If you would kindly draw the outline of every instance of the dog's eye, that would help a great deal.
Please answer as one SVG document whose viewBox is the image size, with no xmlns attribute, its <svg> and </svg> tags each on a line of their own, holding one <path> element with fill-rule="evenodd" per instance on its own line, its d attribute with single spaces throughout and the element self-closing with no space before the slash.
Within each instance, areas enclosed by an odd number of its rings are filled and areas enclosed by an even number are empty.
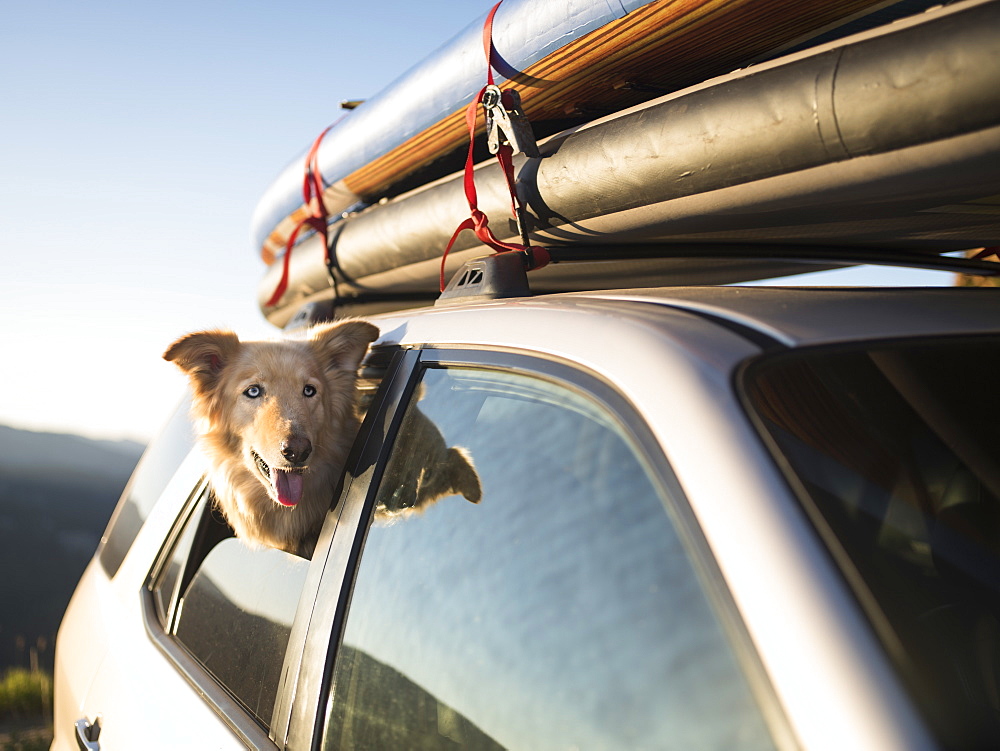
<svg viewBox="0 0 1000 751">
<path fill-rule="evenodd" d="M 255 399 L 260 397 L 263 393 L 263 390 L 261 386 L 255 384 L 250 386 L 244 390 L 243 395 L 251 399 Z"/>
<path fill-rule="evenodd" d="M 317 389 L 312 385 L 307 384 L 303 390 L 303 395 L 306 397 L 312 397 L 317 393 Z"/>
</svg>

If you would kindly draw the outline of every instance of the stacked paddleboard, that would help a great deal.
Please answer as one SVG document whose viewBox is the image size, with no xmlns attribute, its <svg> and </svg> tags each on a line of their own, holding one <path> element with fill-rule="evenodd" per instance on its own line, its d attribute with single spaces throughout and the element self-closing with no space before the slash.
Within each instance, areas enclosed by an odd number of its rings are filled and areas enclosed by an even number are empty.
<svg viewBox="0 0 1000 751">
<path fill-rule="evenodd" d="M 516 158 L 517 190 L 527 204 L 532 241 L 554 248 L 553 259 L 592 258 L 590 263 L 556 263 L 531 274 L 535 291 L 661 283 L 732 281 L 775 273 L 774 265 L 736 259 L 733 248 L 826 246 L 941 251 L 1000 244 L 1000 0 L 970 0 L 928 10 L 928 2 L 853 0 L 677 0 L 553 3 L 543 0 L 503 0 L 493 23 L 494 65 L 503 88 L 516 88 L 540 144 L 541 158 Z M 481 17 L 442 50 L 344 118 L 321 142 L 315 160 L 322 174 L 330 251 L 338 296 L 347 302 L 395 305 L 431 300 L 437 290 L 439 258 L 454 229 L 469 213 L 460 170 L 468 144 L 464 110 L 486 81 Z M 259 293 L 265 315 L 280 326 L 303 301 L 333 294 L 320 234 L 302 233 L 290 257 L 288 290 L 276 306 L 265 305 L 278 283 L 289 236 L 310 211 L 302 199 L 303 159 L 296 159 L 264 195 L 253 218 L 253 244 L 268 265 Z M 516 239 L 503 171 L 487 159 L 475 171 L 480 206 L 500 239 Z M 464 232 L 449 259 L 449 269 L 488 250 Z"/>
</svg>

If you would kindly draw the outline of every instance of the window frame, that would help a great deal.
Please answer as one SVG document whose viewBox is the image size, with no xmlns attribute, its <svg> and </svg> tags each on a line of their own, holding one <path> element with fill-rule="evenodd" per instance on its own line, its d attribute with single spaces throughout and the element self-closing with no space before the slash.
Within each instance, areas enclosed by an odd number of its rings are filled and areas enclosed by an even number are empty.
<svg viewBox="0 0 1000 751">
<path fill-rule="evenodd" d="M 367 432 L 357 447 L 359 455 L 349 484 L 346 479 L 336 527 L 324 530 L 326 558 L 324 575 L 317 592 L 311 627 L 304 644 L 301 664 L 308 667 L 306 680 L 299 680 L 286 742 L 289 747 L 319 749 L 325 731 L 332 678 L 378 490 L 403 416 L 425 369 L 451 366 L 530 375 L 573 390 L 600 404 L 625 429 L 660 493 L 666 511 L 679 536 L 710 605 L 730 645 L 778 749 L 799 748 L 790 725 L 696 517 L 652 432 L 631 403 L 606 379 L 580 365 L 555 357 L 504 349 L 425 346 L 402 350 L 386 377 Z"/>
</svg>

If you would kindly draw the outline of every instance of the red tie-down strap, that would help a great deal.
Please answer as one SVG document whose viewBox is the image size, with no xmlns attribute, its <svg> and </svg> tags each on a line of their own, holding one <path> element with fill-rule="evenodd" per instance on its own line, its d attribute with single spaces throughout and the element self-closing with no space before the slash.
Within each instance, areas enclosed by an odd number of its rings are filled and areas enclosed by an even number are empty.
<svg viewBox="0 0 1000 751">
<path fill-rule="evenodd" d="M 527 255 L 529 270 L 544 267 L 551 260 L 547 249 L 537 246 L 501 242 L 495 237 L 488 225 L 488 217 L 478 207 L 478 199 L 474 179 L 474 139 L 478 110 L 488 86 L 494 86 L 492 29 L 494 16 L 502 1 L 493 6 L 484 23 L 483 36 L 484 50 L 487 62 L 487 83 L 469 105 L 466 111 L 466 122 L 469 133 L 469 145 L 464 174 L 464 191 L 470 210 L 470 217 L 457 226 L 442 255 L 440 274 L 440 291 L 445 290 L 445 261 L 460 232 L 471 230 L 481 242 L 499 253 L 508 252 L 522 252 Z M 503 143 L 497 153 L 497 158 L 503 170 L 512 203 L 512 212 L 516 218 L 521 205 L 516 190 L 512 156 L 514 152 L 509 144 Z"/>
<path fill-rule="evenodd" d="M 289 278 L 290 259 L 300 232 L 307 227 L 313 229 L 323 240 L 325 260 L 329 265 L 328 226 L 328 217 L 323 198 L 323 187 L 322 175 L 318 166 L 318 151 L 323 138 L 337 123 L 335 122 L 322 131 L 313 143 L 306 156 L 303 183 L 303 203 L 310 213 L 296 225 L 286 241 L 281 278 L 272 295 L 266 304 L 269 308 L 275 306 L 287 290 Z"/>
</svg>

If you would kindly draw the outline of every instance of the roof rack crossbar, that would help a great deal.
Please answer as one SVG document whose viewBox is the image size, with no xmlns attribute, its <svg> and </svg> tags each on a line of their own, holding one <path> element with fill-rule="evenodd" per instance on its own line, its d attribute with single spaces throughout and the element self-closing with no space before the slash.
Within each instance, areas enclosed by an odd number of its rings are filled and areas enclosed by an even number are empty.
<svg viewBox="0 0 1000 751">
<path fill-rule="evenodd" d="M 870 265 L 925 269 L 986 276 L 1000 276 L 1000 263 L 942 254 L 956 251 L 918 251 L 887 248 L 799 245 L 691 244 L 665 245 L 661 243 L 643 244 L 616 244 L 612 246 L 595 245 L 547 246 L 553 263 L 584 262 L 588 261 L 665 258 L 731 258 L 794 261 L 806 263 L 841 264 L 845 266 Z"/>
</svg>

